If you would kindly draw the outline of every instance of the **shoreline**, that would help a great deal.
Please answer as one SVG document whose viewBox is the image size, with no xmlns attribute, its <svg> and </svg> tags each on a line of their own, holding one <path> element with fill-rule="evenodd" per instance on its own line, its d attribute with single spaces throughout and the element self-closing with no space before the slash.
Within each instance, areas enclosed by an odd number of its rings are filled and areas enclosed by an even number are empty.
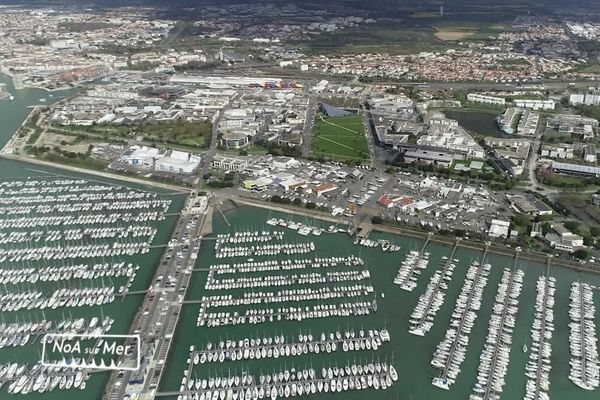
<svg viewBox="0 0 600 400">
<path fill-rule="evenodd" d="M 9 78 L 12 84 L 15 91 L 27 89 L 35 89 L 42 90 L 49 93 L 74 89 L 78 87 L 77 85 L 72 87 L 68 86 L 61 87 L 50 89 L 46 87 L 38 86 L 24 85 L 13 73 L 3 68 L 0 70 L 0 74 L 2 74 Z"/>
<path fill-rule="evenodd" d="M 241 197 L 234 199 L 229 199 L 235 202 L 250 206 L 298 215 L 306 216 L 329 222 L 341 224 L 348 224 L 347 218 L 336 217 L 312 210 L 305 210 L 295 207 L 288 207 L 285 205 L 268 202 L 263 202 L 252 199 Z M 518 258 L 540 263 L 550 263 L 550 266 L 558 266 L 566 268 L 579 272 L 587 272 L 596 274 L 600 274 L 600 267 L 589 263 L 579 263 L 572 261 L 547 255 L 544 253 L 535 253 L 524 250 L 518 252 Z M 380 224 L 373 224 L 373 230 L 397 235 L 408 236 L 420 239 L 427 239 L 429 235 L 427 232 L 416 231 L 409 228 L 403 228 Z M 488 247 L 488 252 L 502 256 L 515 257 L 517 251 L 513 248 L 507 248 L 491 243 Z M 486 243 L 477 242 L 469 239 L 460 239 L 457 246 L 478 251 L 485 251 Z M 430 237 L 431 241 L 447 245 L 452 245 L 456 244 L 456 239 L 433 233 Z"/>
<path fill-rule="evenodd" d="M 61 169 L 72 172 L 94 176 L 97 176 L 109 179 L 122 181 L 142 185 L 163 189 L 171 190 L 183 194 L 191 192 L 193 189 L 189 188 L 187 189 L 179 186 L 171 185 L 164 183 L 149 181 L 129 176 L 125 176 L 102 171 L 100 171 L 72 166 L 40 160 L 33 158 L 20 156 L 12 154 L 6 154 L 3 150 L 0 154 L 0 158 L 27 163 L 34 165 L 38 165 L 46 167 Z"/>
</svg>

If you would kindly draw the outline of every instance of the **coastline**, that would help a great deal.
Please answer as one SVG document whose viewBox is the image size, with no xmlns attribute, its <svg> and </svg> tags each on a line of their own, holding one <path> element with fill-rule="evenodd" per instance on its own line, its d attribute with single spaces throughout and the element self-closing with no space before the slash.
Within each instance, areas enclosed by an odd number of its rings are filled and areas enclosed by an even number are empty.
<svg viewBox="0 0 600 400">
<path fill-rule="evenodd" d="M 189 193 L 192 189 L 168 184 L 164 183 L 145 180 L 129 176 L 125 176 L 106 172 L 88 169 L 40 160 L 37 159 L 4 153 L 4 148 L 0 154 L 0 158 L 32 164 L 47 167 L 66 170 L 66 171 L 95 176 L 142 185 L 171 190 L 180 193 Z"/>
<path fill-rule="evenodd" d="M 259 201 L 252 199 L 238 196 L 236 199 L 229 198 L 229 199 L 242 204 L 296 215 L 300 215 L 318 219 L 324 221 L 341 224 L 348 224 L 347 218 L 335 217 L 318 211 L 301 209 L 293 206 L 289 207 L 285 205 Z M 546 253 L 536 253 L 524 250 L 518 252 L 518 258 L 535 262 L 544 263 L 548 263 L 552 266 L 558 266 L 567 268 L 580 272 L 586 272 L 600 274 L 600 267 L 589 263 L 579 263 L 568 260 L 547 255 Z M 455 245 L 457 240 L 449 237 L 434 234 L 429 236 L 430 233 L 413 230 L 409 228 L 403 228 L 379 224 L 374 224 L 373 229 L 380 232 L 412 237 L 425 240 L 429 237 L 433 242 L 449 245 Z M 499 255 L 511 257 L 515 257 L 517 253 L 514 248 L 508 248 L 494 244 L 489 244 L 487 247 L 488 252 Z M 486 243 L 479 242 L 467 239 L 460 239 L 457 246 L 478 251 L 484 251 L 486 247 Z"/>
<path fill-rule="evenodd" d="M 67 86 L 50 89 L 45 87 L 40 86 L 36 86 L 26 85 L 12 73 L 8 70 L 1 68 L 0 73 L 10 78 L 11 82 L 13 86 L 14 90 L 32 89 L 36 89 L 43 90 L 49 93 L 53 93 L 54 92 L 67 90 L 74 89 L 78 87 L 78 85 L 71 87 Z"/>
</svg>

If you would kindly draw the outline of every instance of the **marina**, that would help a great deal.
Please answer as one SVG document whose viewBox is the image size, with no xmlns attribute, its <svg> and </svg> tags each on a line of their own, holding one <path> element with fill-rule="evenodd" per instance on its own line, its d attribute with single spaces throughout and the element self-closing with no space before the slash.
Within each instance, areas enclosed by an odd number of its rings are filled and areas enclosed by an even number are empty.
<svg viewBox="0 0 600 400">
<path fill-rule="evenodd" d="M 411 291 L 417 287 L 418 276 L 421 274 L 421 270 L 426 269 L 429 263 L 429 253 L 424 251 L 426 245 L 425 243 L 422 250 L 418 252 L 413 250 L 409 252 L 406 258 L 401 265 L 398 274 L 394 279 L 394 283 L 400 286 L 402 290 Z"/>
<path fill-rule="evenodd" d="M 489 328 L 484 349 L 480 356 L 477 379 L 474 389 L 475 394 L 470 396 L 470 400 L 489 399 L 499 399 L 505 383 L 505 377 L 509 362 L 509 357 L 512 346 L 512 334 L 514 329 L 516 316 L 518 309 L 518 301 L 521 291 L 524 274 L 522 270 L 513 268 L 513 270 L 505 269 L 503 273 L 496 297 L 492 315 L 489 324 Z"/>
<path fill-rule="evenodd" d="M 455 382 L 461 370 L 460 365 L 464 362 L 470 334 L 477 317 L 477 312 L 480 308 L 483 291 L 487 283 L 489 273 L 491 268 L 490 264 L 482 265 L 476 261 L 470 266 L 463 286 L 452 315 L 452 321 L 443 340 L 438 344 L 430 365 L 440 369 L 440 375 L 432 379 L 432 384 L 437 387 L 448 390 L 451 384 Z"/>
<path fill-rule="evenodd" d="M 570 331 L 569 340 L 572 357 L 570 361 L 571 370 L 569 377 L 576 385 L 586 390 L 595 390 L 600 383 L 600 364 L 598 357 L 595 319 L 595 307 L 593 301 L 593 292 L 591 286 L 585 283 L 576 282 L 572 283 L 570 299 L 571 300 L 569 314 L 572 321 L 569 325 Z"/>
<path fill-rule="evenodd" d="M 554 304 L 555 278 L 547 276 L 539 276 L 537 283 L 537 291 L 535 308 L 534 313 L 535 316 L 531 331 L 531 346 L 529 360 L 526 366 L 526 370 L 525 374 L 528 378 L 526 386 L 526 399 L 539 400 L 549 399 L 548 393 L 550 384 L 551 360 L 551 341 L 554 330 L 554 315 L 553 310 Z M 527 353 L 527 344 L 524 344 L 523 351 Z"/>
<path fill-rule="evenodd" d="M 116 324 L 113 303 L 124 303 L 124 297 L 136 284 L 136 278 L 139 274 L 141 257 L 150 253 L 158 231 L 157 223 L 166 221 L 166 214 L 171 207 L 172 199 L 162 195 L 108 184 L 92 183 L 84 179 L 46 176 L 37 178 L 15 179 L 0 181 L 0 281 L 0 309 L 2 313 L 0 324 L 0 385 L 11 395 L 67 391 L 75 389 L 85 390 L 95 366 L 108 365 L 111 361 L 78 356 L 81 367 L 70 368 L 40 364 L 43 337 L 50 335 L 46 342 L 51 344 L 53 335 L 99 335 L 114 332 L 114 327 L 127 328 L 122 322 Z M 34 357 L 18 357 L 19 362 L 5 362 L 20 354 L 26 354 L 30 348 Z M 13 355 L 2 359 L 3 352 Z"/>
<path fill-rule="evenodd" d="M 538 309 L 552 309 L 557 292 L 567 301 L 570 271 L 553 266 L 546 297 L 541 295 L 540 279 L 546 279 L 547 265 L 528 265 L 516 255 L 511 259 L 490 254 L 484 248 L 480 252 L 462 249 L 458 241 L 454 247 L 427 243 L 431 266 L 416 275 L 416 286 L 412 292 L 403 290 L 393 282 L 399 272 L 393 254 L 376 247 L 343 245 L 355 241 L 344 228 L 311 239 L 316 248 L 308 254 L 270 254 L 216 258 L 215 247 L 204 246 L 198 258 L 173 354 L 169 359 L 174 368 L 161 382 L 156 397 L 178 399 L 234 397 L 279 398 L 287 396 L 285 387 L 296 383 L 296 396 L 300 395 L 298 378 L 281 382 L 282 390 L 272 388 L 274 375 L 314 370 L 314 379 L 304 382 L 301 396 L 332 397 L 330 377 L 326 378 L 330 391 L 319 391 L 320 370 L 383 363 L 394 366 L 399 380 L 383 392 L 368 386 L 360 391 L 350 389 L 350 378 L 345 395 L 352 399 L 370 397 L 381 399 L 410 397 L 417 398 L 534 398 L 564 398 L 565 385 L 572 385 L 568 393 L 576 393 L 584 399 L 587 392 L 568 382 L 569 371 L 558 364 L 571 358 L 560 349 L 552 352 L 551 369 L 547 369 L 548 345 L 556 339 L 548 333 L 559 320 L 563 329 L 568 328 L 569 311 L 563 307 L 556 320 L 547 311 L 542 319 Z M 225 211 L 228 224 L 218 218 L 214 221 L 215 237 L 266 237 L 272 239 L 227 239 L 227 246 L 255 247 L 286 243 L 305 243 L 305 236 L 286 228 L 281 235 L 274 235 L 274 225 L 265 223 L 275 213 L 253 209 L 255 224 L 250 226 L 244 207 Z M 389 240 L 401 246 L 400 260 L 424 247 L 425 241 L 389 239 L 387 235 L 372 232 L 371 241 Z M 369 330 L 389 333 L 389 342 L 349 345 L 354 339 L 370 336 Z M 351 298 L 333 295 L 340 284 L 351 297 L 355 283 L 372 287 L 367 294 Z M 369 313 L 342 312 L 350 302 L 368 306 Z M 251 376 L 248 388 L 234 384 L 237 376 L 241 383 L 244 374 Z M 274 220 L 291 221 L 289 216 L 281 214 Z M 327 276 L 327 272 L 353 272 L 349 274 Z M 358 281 L 346 280 L 351 276 L 364 276 Z M 568 334 L 562 336 L 567 350 Z M 412 331 L 423 328 L 422 336 Z M 221 382 L 235 381 L 231 387 Z M 308 390 L 314 382 L 316 392 Z M 507 271 L 501 266 L 513 264 Z M 245 227 L 237 231 L 236 223 Z M 534 332 L 546 332 L 540 337 Z"/>
</svg>

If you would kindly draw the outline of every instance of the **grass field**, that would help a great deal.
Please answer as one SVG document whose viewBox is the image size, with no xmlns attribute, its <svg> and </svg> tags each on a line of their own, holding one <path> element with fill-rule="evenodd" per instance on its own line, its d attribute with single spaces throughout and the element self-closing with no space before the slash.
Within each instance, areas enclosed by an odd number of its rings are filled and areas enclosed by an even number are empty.
<svg viewBox="0 0 600 400">
<path fill-rule="evenodd" d="M 546 129 L 542 137 L 542 141 L 544 142 L 567 143 L 572 143 L 573 139 L 569 133 L 564 133 L 556 131 L 552 129 Z"/>
<path fill-rule="evenodd" d="M 430 26 L 414 26 L 406 27 L 399 24 L 381 24 L 370 26 L 366 26 L 359 29 L 344 29 L 336 32 L 320 35 L 304 43 L 298 43 L 306 52 L 314 54 L 326 54 L 330 55 L 349 54 L 372 53 L 382 52 L 390 54 L 411 54 L 423 51 L 444 51 L 450 48 L 450 43 L 438 39 L 434 34 L 436 30 Z"/>
<path fill-rule="evenodd" d="M 159 143 L 166 143 L 184 146 L 192 148 L 208 148 L 212 133 L 212 124 L 208 122 L 193 121 L 193 122 L 178 120 L 177 121 L 161 122 L 155 122 L 129 126 L 125 125 L 110 125 L 76 126 L 60 126 L 56 128 L 68 132 L 84 134 L 89 133 L 90 135 L 103 137 L 107 140 L 130 140 L 141 136 L 144 140 Z"/>
<path fill-rule="evenodd" d="M 362 119 L 361 115 L 350 115 L 352 116 L 334 117 L 326 117 L 318 116 L 315 124 L 314 137 L 312 143 L 312 152 L 314 156 L 342 160 L 364 160 L 369 159 L 369 153 L 368 144 L 364 133 Z"/>
</svg>

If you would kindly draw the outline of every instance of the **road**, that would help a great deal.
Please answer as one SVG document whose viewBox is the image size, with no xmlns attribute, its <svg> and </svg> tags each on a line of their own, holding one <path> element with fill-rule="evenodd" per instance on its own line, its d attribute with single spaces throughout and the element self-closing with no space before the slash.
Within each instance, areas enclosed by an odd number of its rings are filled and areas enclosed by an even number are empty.
<svg viewBox="0 0 600 400">
<path fill-rule="evenodd" d="M 211 166 L 214 157 L 217 151 L 218 139 L 218 127 L 221 120 L 223 116 L 223 110 L 219 111 L 215 120 L 212 127 L 212 134 L 209 149 L 204 155 L 202 162 L 202 168 L 200 176 L 203 177 L 207 173 Z"/>
<path fill-rule="evenodd" d="M 302 156 L 306 158 L 310 156 L 315 119 L 315 115 L 317 111 L 318 106 L 318 102 L 316 96 L 310 94 L 305 120 L 303 132 L 303 141 L 301 151 L 302 149 Z"/>
<path fill-rule="evenodd" d="M 369 106 L 366 98 L 361 98 L 362 109 L 364 130 L 367 138 L 371 160 L 371 166 L 378 169 L 385 170 L 385 161 L 390 156 L 387 150 L 377 144 L 376 133 L 374 128 L 375 124 L 373 122 Z"/>
<path fill-rule="evenodd" d="M 530 190 L 535 190 L 546 196 L 557 193 L 557 189 L 541 184 L 537 181 L 536 172 L 538 157 L 540 150 L 542 138 L 544 131 L 545 124 L 539 123 L 537 128 L 536 133 L 531 145 L 529 156 L 526 162 L 525 170 L 526 172 Z"/>
<path fill-rule="evenodd" d="M 116 372 L 111 375 L 104 398 L 108 400 L 120 400 L 134 393 L 144 393 L 144 399 L 153 399 L 164 369 L 174 333 L 178 322 L 182 306 L 191 276 L 191 271 L 201 244 L 200 230 L 206 218 L 207 198 L 191 194 L 187 199 L 168 246 L 161 259 L 143 303 L 130 328 L 130 334 L 139 334 L 141 338 L 141 347 L 153 349 L 146 352 L 148 362 L 145 372 L 144 384 L 131 386 L 128 384 L 132 371 Z"/>
</svg>

